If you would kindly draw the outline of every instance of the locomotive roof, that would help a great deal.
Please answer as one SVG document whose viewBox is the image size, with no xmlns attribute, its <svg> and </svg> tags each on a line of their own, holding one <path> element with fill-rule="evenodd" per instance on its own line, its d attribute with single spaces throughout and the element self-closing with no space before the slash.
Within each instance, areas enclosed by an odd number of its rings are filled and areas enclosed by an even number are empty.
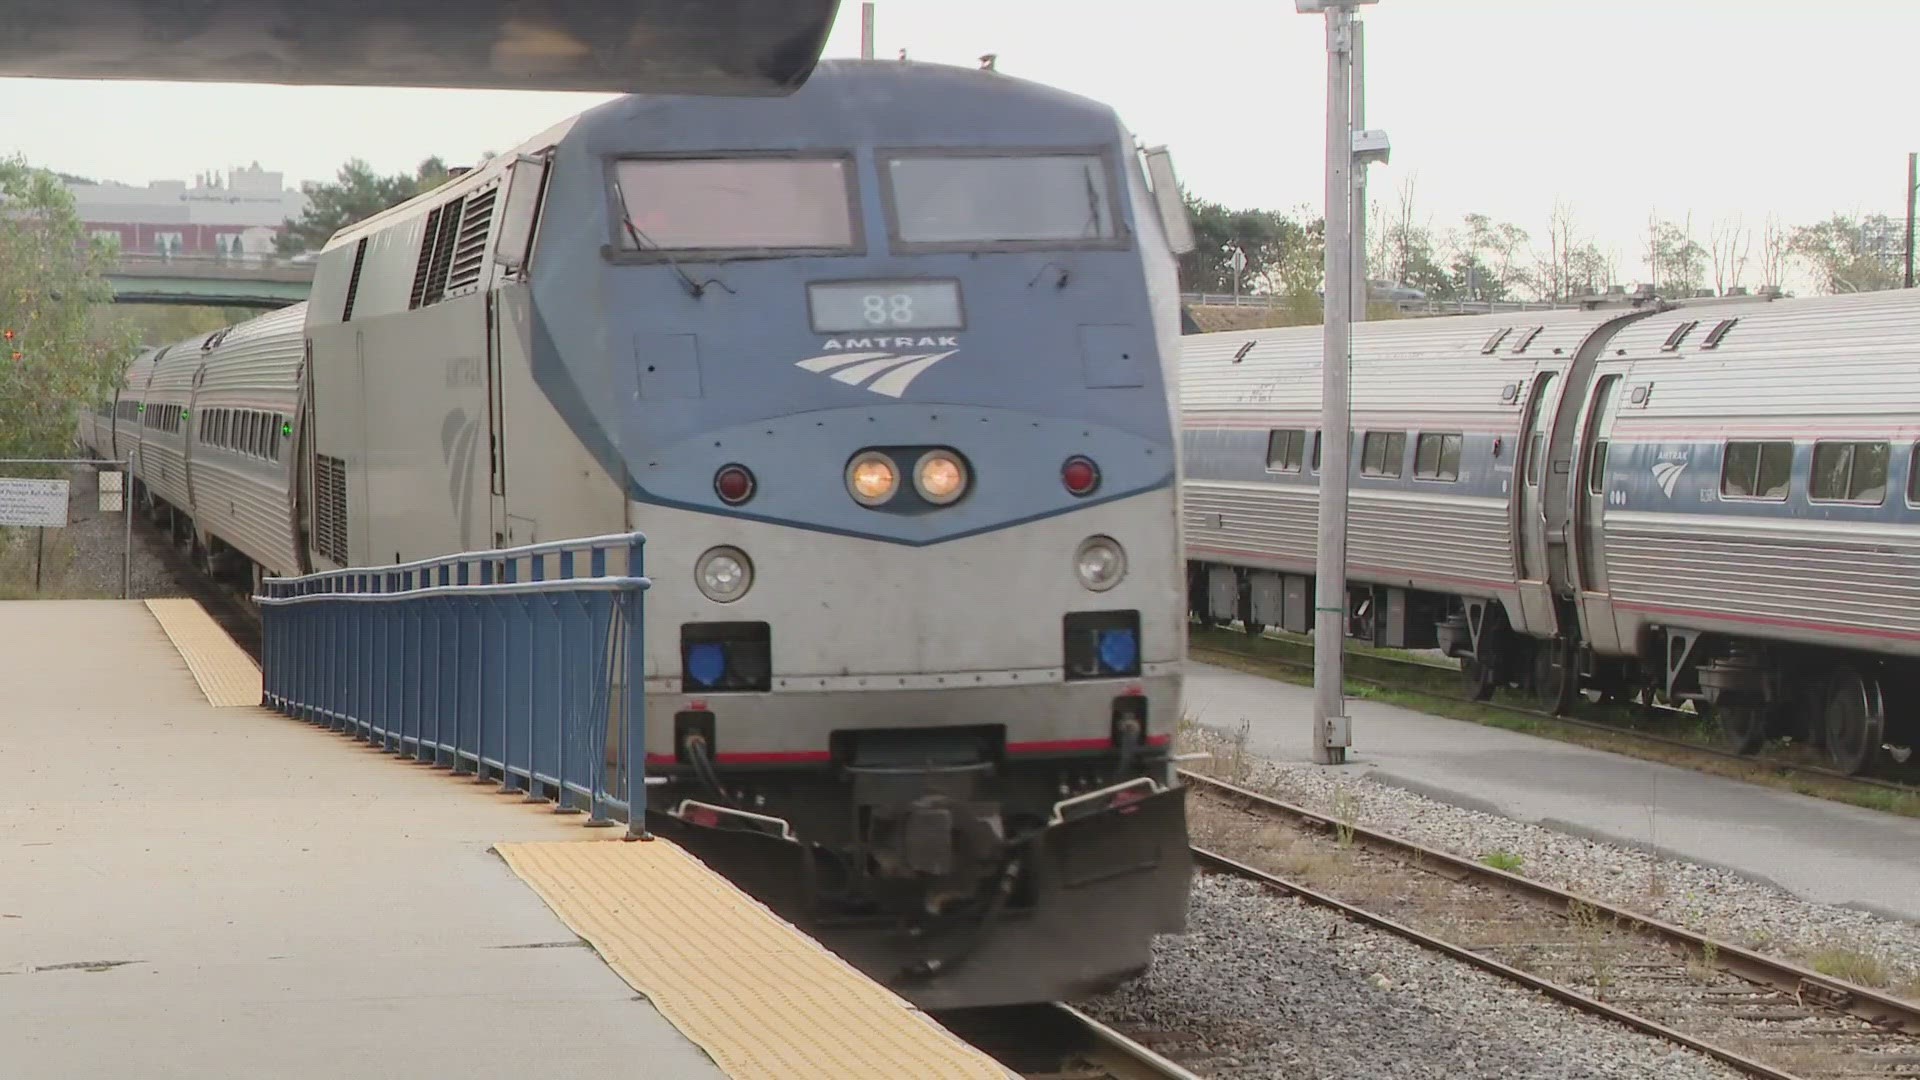
<svg viewBox="0 0 1920 1080">
<path fill-rule="evenodd" d="M 566 119 L 506 153 L 411 200 L 339 231 L 326 247 L 348 243 L 497 177 L 517 155 L 568 143 L 590 155 L 748 151 L 831 151 L 862 145 L 972 149 L 995 147 L 1043 148 L 1105 145 L 1123 133 L 1112 107 L 1079 95 L 995 71 L 910 61 L 839 59 L 822 61 L 802 89 L 780 98 L 639 94 L 623 96 Z M 991 109 L 991 123 L 981 119 Z"/>
</svg>

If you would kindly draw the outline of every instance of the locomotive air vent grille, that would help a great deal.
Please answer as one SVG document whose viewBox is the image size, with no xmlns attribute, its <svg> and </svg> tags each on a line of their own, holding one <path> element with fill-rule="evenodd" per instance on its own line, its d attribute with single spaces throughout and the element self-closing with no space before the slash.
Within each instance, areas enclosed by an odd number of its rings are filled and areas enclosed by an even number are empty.
<svg viewBox="0 0 1920 1080">
<path fill-rule="evenodd" d="M 456 239 L 460 229 L 467 200 L 461 197 L 445 205 L 438 226 L 438 233 L 433 247 L 432 256 L 421 301 L 423 307 L 444 300 Z"/>
<path fill-rule="evenodd" d="M 1481 351 L 1483 355 L 1491 355 L 1497 350 L 1501 342 L 1511 332 L 1512 327 L 1500 329 L 1490 336 L 1482 347 Z"/>
<path fill-rule="evenodd" d="M 325 455 L 315 455 L 314 548 L 323 556 L 342 566 L 347 565 L 348 547 L 347 499 L 346 494 L 347 476 L 344 460 Z"/>
<path fill-rule="evenodd" d="M 363 272 L 368 240 L 364 235 L 358 241 L 341 320 L 344 324 L 351 321 Z"/>
<path fill-rule="evenodd" d="M 433 252 L 437 245 L 438 226 L 446 207 L 436 207 L 428 216 L 422 238 L 420 250 L 410 296 L 410 309 L 416 309 L 422 305 Z"/>
<path fill-rule="evenodd" d="M 445 291 L 450 296 L 479 286 L 485 267 L 492 221 L 498 190 L 496 185 L 469 196 L 454 252 Z"/>
</svg>

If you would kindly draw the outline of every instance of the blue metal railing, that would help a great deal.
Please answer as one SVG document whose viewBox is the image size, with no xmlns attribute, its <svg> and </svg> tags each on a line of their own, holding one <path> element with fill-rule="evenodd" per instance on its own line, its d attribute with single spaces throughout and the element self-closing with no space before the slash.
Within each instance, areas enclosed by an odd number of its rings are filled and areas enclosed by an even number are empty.
<svg viewBox="0 0 1920 1080">
<path fill-rule="evenodd" d="M 354 568 L 264 581 L 261 592 L 263 698 L 267 706 L 402 755 L 526 794 L 528 801 L 552 800 L 559 812 L 589 811 L 588 825 L 612 825 L 614 815 L 626 818 L 629 836 L 645 835 L 643 676 L 644 535 L 632 533 L 462 554 L 385 567 Z"/>
</svg>

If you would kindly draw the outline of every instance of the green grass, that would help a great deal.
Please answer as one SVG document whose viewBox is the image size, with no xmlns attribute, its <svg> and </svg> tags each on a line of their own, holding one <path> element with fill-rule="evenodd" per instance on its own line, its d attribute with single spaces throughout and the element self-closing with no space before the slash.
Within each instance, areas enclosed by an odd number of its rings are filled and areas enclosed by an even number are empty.
<svg viewBox="0 0 1920 1080">
<path fill-rule="evenodd" d="M 1828 976 L 1871 988 L 1886 988 L 1891 981 L 1888 971 L 1877 957 L 1848 948 L 1830 948 L 1816 953 L 1809 958 L 1809 965 L 1815 970 Z"/>
<path fill-rule="evenodd" d="M 1480 860 L 1483 864 L 1495 869 L 1507 872 L 1516 872 L 1523 866 L 1524 858 L 1518 854 L 1502 850 L 1498 850 L 1482 856 Z"/>
<path fill-rule="evenodd" d="M 1696 752 L 1688 747 L 1644 741 L 1633 736 L 1630 706 L 1595 706 L 1584 709 L 1582 718 L 1619 723 L 1627 730 L 1613 732 L 1565 723 L 1549 717 L 1514 712 L 1457 696 L 1462 686 L 1458 672 L 1417 656 L 1432 669 L 1430 674 L 1382 658 L 1395 652 L 1359 646 L 1347 648 L 1345 691 L 1349 697 L 1635 757 L 1907 817 L 1920 817 L 1920 795 L 1811 774 L 1783 773 L 1778 766 L 1756 759 L 1737 759 Z M 1237 631 L 1196 626 L 1190 632 L 1190 650 L 1195 659 L 1294 685 L 1312 686 L 1311 669 L 1291 665 L 1312 663 L 1312 646 L 1287 638 L 1251 637 Z M 1705 750 L 1712 746 L 1711 730 L 1690 724 L 1696 745 Z M 1391 681 L 1391 686 L 1357 682 L 1355 678 Z M 1670 726 L 1660 734 L 1675 735 Z"/>
</svg>

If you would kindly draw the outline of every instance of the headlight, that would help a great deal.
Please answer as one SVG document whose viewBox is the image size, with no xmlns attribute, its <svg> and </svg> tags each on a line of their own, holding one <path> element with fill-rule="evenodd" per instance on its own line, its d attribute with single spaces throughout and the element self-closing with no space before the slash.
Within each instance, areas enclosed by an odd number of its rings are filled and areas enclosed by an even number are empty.
<svg viewBox="0 0 1920 1080">
<path fill-rule="evenodd" d="M 1123 550 L 1116 540 L 1103 536 L 1095 536 L 1083 541 L 1075 555 L 1075 570 L 1083 586 L 1094 591 L 1106 591 L 1120 582 L 1126 573 L 1126 558 Z"/>
<path fill-rule="evenodd" d="M 744 596 L 751 586 L 753 577 L 752 564 L 744 552 L 732 547 L 716 547 L 703 554 L 695 566 L 696 584 L 704 595 L 717 603 L 730 603 Z"/>
<path fill-rule="evenodd" d="M 932 503 L 942 505 L 954 502 L 963 494 L 967 486 L 967 473 L 965 467 L 956 456 L 949 452 L 936 450 L 928 452 L 920 458 L 915 470 L 916 489 L 922 498 Z"/>
<path fill-rule="evenodd" d="M 849 491 L 858 502 L 868 506 L 878 506 L 892 498 L 898 488 L 898 476 L 891 458 L 876 452 L 867 452 L 856 457 L 848 466 L 847 481 Z"/>
</svg>

